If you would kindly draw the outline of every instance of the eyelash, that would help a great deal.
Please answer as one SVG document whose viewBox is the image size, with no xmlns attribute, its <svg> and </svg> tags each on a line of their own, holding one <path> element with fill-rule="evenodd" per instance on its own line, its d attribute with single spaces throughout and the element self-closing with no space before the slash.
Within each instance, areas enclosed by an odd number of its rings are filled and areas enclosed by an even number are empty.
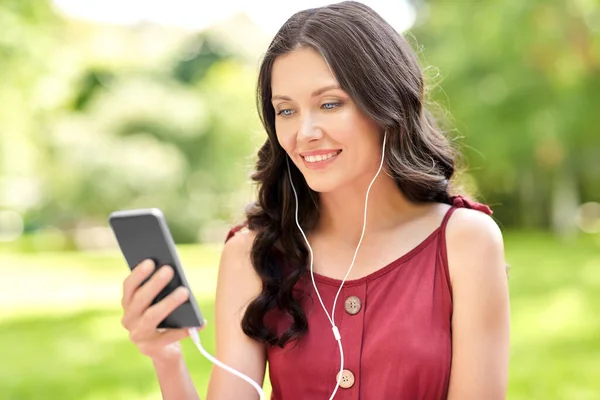
<svg viewBox="0 0 600 400">
<path fill-rule="evenodd" d="M 329 108 L 324 108 L 327 110 L 332 110 L 337 108 L 343 104 L 340 102 L 327 102 L 329 103 L 325 103 L 320 107 L 323 107 L 327 105 L 331 105 L 335 107 Z M 283 115 L 283 112 L 286 111 L 290 111 L 290 109 L 282 109 L 275 114 L 278 116 L 288 117 L 291 115 Z"/>
</svg>

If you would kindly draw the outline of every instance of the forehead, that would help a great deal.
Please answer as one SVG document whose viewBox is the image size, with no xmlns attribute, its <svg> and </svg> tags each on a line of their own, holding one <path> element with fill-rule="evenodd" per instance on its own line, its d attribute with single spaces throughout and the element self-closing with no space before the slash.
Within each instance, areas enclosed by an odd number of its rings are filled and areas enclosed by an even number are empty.
<svg viewBox="0 0 600 400">
<path fill-rule="evenodd" d="M 276 58 L 272 67 L 271 86 L 273 95 L 300 95 L 311 92 L 315 89 L 328 85 L 337 84 L 337 81 L 323 58 L 315 49 L 308 47 L 304 47 L 285 54 Z"/>
</svg>

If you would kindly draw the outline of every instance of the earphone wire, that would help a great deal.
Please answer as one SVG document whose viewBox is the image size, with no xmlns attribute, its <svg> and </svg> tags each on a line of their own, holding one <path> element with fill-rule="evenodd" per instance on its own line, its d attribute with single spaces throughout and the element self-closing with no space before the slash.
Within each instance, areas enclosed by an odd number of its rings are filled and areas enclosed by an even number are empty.
<svg viewBox="0 0 600 400">
<path fill-rule="evenodd" d="M 344 284 L 354 265 L 358 251 L 363 240 L 366 228 L 368 198 L 372 186 L 382 169 L 384 159 L 385 147 L 387 132 L 384 132 L 383 145 L 380 164 L 378 171 L 368 187 L 365 200 L 365 208 L 363 222 L 363 227 L 360 239 L 355 251 L 352 262 L 335 296 L 331 316 L 328 312 L 317 288 L 314 276 L 314 256 L 313 251 L 305 234 L 300 225 L 298 217 L 298 198 L 291 174 L 291 170 L 289 164 L 289 157 L 286 158 L 289 179 L 295 198 L 295 222 L 303 237 L 309 250 L 310 256 L 310 269 L 312 282 L 319 301 L 324 311 L 332 326 L 332 330 L 335 338 L 338 343 L 340 354 L 340 371 L 337 377 L 336 387 L 331 395 L 329 400 L 333 399 L 340 385 L 343 372 L 344 362 L 344 355 L 340 332 L 335 324 L 334 315 L 336 304 Z M 264 400 L 264 392 L 260 385 L 244 374 L 225 364 L 214 357 L 203 348 L 196 328 L 189 328 L 188 331 L 190 337 L 197 348 L 206 358 L 214 364 L 250 384 L 258 393 L 260 400 Z"/>
<path fill-rule="evenodd" d="M 353 267 L 366 230 L 368 200 L 370 191 L 372 186 L 382 170 L 384 159 L 387 131 L 384 131 L 383 143 L 379 168 L 375 176 L 368 187 L 366 194 L 362 233 L 355 251 L 352 262 L 347 272 L 342 281 L 334 299 L 332 310 L 330 315 L 322 299 L 315 282 L 313 261 L 314 257 L 313 251 L 306 236 L 299 223 L 298 214 L 299 205 L 297 193 L 292 179 L 289 161 L 289 157 L 286 158 L 288 175 L 295 199 L 295 222 L 303 237 L 309 250 L 310 258 L 310 270 L 312 283 L 319 301 L 332 327 L 334 337 L 338 343 L 340 354 L 340 371 L 337 377 L 336 386 L 329 400 L 333 399 L 340 385 L 344 368 L 344 356 L 343 347 L 341 341 L 341 335 L 336 325 L 334 317 L 336 304 L 342 289 Z"/>
<path fill-rule="evenodd" d="M 204 349 L 202 345 L 196 328 L 189 328 L 188 332 L 192 341 L 203 356 L 217 366 L 232 374 L 248 383 L 255 389 L 259 396 L 259 400 L 266 400 L 262 387 L 250 377 L 225 364 L 214 357 Z"/>
</svg>

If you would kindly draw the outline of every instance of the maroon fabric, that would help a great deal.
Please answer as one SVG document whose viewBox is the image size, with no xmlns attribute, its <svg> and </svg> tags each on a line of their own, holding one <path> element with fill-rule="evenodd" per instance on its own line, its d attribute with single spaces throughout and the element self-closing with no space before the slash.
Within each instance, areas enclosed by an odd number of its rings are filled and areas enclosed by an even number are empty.
<svg viewBox="0 0 600 400">
<path fill-rule="evenodd" d="M 346 400 L 445 400 L 448 392 L 452 354 L 451 337 L 452 295 L 446 255 L 445 230 L 449 218 L 456 208 L 468 208 L 491 214 L 489 207 L 456 195 L 441 225 L 416 247 L 388 265 L 362 278 L 345 282 L 337 302 L 334 319 L 341 333 L 345 359 L 344 368 L 353 373 L 355 381 L 351 388 L 338 388 L 335 399 Z M 308 295 L 303 297 L 302 305 L 308 316 L 309 332 L 296 343 L 288 343 L 284 349 L 267 347 L 269 373 L 272 386 L 272 400 L 317 400 L 329 398 L 335 386 L 340 361 L 338 345 L 333 337 L 330 324 L 314 291 L 310 274 L 298 284 Z M 341 281 L 315 274 L 315 281 L 325 305 L 330 311 Z M 271 313 L 266 319 L 280 333 L 289 327 L 289 319 Z M 350 296 L 357 296 L 362 304 L 360 311 L 353 316 L 345 311 L 344 302 Z"/>
<path fill-rule="evenodd" d="M 226 237 L 225 242 L 226 242 L 232 237 L 239 231 L 245 227 L 245 224 L 239 224 L 241 225 L 237 225 L 229 231 Z"/>
<path fill-rule="evenodd" d="M 484 213 L 488 215 L 492 215 L 493 211 L 487 205 L 476 202 L 468 199 L 463 196 L 458 195 L 451 198 L 452 199 L 452 203 L 454 207 L 463 208 L 467 208 L 476 210 Z"/>
</svg>

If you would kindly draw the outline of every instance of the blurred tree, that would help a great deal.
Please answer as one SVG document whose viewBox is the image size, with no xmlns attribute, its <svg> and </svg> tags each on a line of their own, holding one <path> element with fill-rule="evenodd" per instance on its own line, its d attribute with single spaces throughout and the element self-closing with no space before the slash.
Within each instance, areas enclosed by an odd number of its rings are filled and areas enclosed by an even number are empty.
<svg viewBox="0 0 600 400">
<path fill-rule="evenodd" d="M 163 64 L 141 62 L 137 67 L 101 66 L 89 65 L 81 72 L 67 107 L 49 122 L 52 160 L 46 174 L 50 195 L 44 205 L 35 211 L 35 215 L 48 222 L 59 222 L 62 227 L 72 227 L 87 220 L 92 224 L 104 223 L 109 212 L 116 209 L 131 208 L 161 207 L 168 216 L 175 239 L 180 242 L 196 241 L 198 235 L 217 220 L 228 221 L 240 213 L 244 202 L 240 197 L 240 188 L 246 183 L 247 165 L 231 165 L 231 160 L 239 160 L 251 153 L 254 145 L 251 129 L 259 123 L 253 109 L 254 77 L 249 67 L 230 57 L 214 43 L 202 51 L 205 62 L 186 64 L 184 79 L 168 67 L 174 57 L 179 64 L 182 58 L 178 55 L 167 57 Z M 182 51 L 187 54 L 189 49 L 185 45 Z M 209 54 L 208 48 L 215 50 L 215 54 Z M 123 35 L 132 34 L 125 29 Z"/>
<path fill-rule="evenodd" d="M 222 60 L 230 58 L 234 56 L 226 50 L 224 46 L 211 31 L 203 31 L 189 39 L 181 53 L 181 57 L 176 60 L 172 73 L 175 79 L 185 84 L 192 84 L 202 80 L 209 69 L 213 64 Z"/>
<path fill-rule="evenodd" d="M 106 86 L 110 84 L 114 75 L 112 71 L 101 68 L 92 68 L 84 73 L 78 85 L 77 94 L 76 92 L 74 102 L 71 107 L 73 110 L 80 111 L 84 110 L 88 104 L 99 91 L 103 90 Z"/>
<path fill-rule="evenodd" d="M 257 59 L 269 40 L 245 17 L 239 16 L 217 28 L 197 33 L 145 23 L 126 27 L 65 20 L 55 14 L 49 1 L 0 1 L 0 67 L 4 73 L 0 86 L 0 207 L 13 209 L 24 215 L 29 230 L 52 226 L 68 230 L 82 224 L 105 225 L 107 213 L 118 208 L 162 207 L 169 216 L 175 237 L 180 241 L 189 241 L 239 216 L 253 189 L 247 184 L 254 150 L 264 138 L 254 104 Z M 416 39 L 407 33 L 421 57 L 431 88 L 428 94 L 451 114 L 452 136 L 462 143 L 469 168 L 463 178 L 483 200 L 491 203 L 504 226 L 551 228 L 560 233 L 572 232 L 574 210 L 581 202 L 600 200 L 600 113 L 596 112 L 600 99 L 600 12 L 597 3 L 591 0 L 478 2 L 414 1 L 418 18 L 414 31 Z"/>
<path fill-rule="evenodd" d="M 468 173 L 475 178 L 478 193 L 495 207 L 497 217 L 507 225 L 553 228 L 557 232 L 567 234 L 574 231 L 574 214 L 581 201 L 597 200 L 600 192 L 600 136 L 598 130 L 600 122 L 597 106 L 600 102 L 600 67 L 599 8 L 595 1 L 562 1 L 448 2 L 441 0 L 415 1 L 419 18 L 414 30 L 424 65 L 439 65 L 439 70 L 431 68 L 427 71 L 435 83 L 433 97 L 450 111 L 457 134 L 464 137 L 464 149 L 469 167 Z"/>
<path fill-rule="evenodd" d="M 71 235 L 80 224 L 105 225 L 108 213 L 116 209 L 140 207 L 160 207 L 168 214 L 175 239 L 181 242 L 194 241 L 218 219 L 227 223 L 241 212 L 246 199 L 239 187 L 245 187 L 249 167 L 243 162 L 232 164 L 232 160 L 243 160 L 255 145 L 251 129 L 259 124 L 254 112 L 254 71 L 240 58 L 235 56 L 215 34 L 208 31 L 192 35 L 181 30 L 144 24 L 132 27 L 118 27 L 64 20 L 55 15 L 49 1 L 5 1 L 0 4 L 0 67 L 5 72 L 0 84 L 0 190 L 0 206 L 15 209 L 24 215 L 28 231 L 55 225 Z"/>
<path fill-rule="evenodd" d="M 0 68 L 2 75 L 0 82 L 0 209 L 5 208 L 23 212 L 36 205 L 43 195 L 43 185 L 37 174 L 42 167 L 46 149 L 42 143 L 37 143 L 36 129 L 39 120 L 46 113 L 44 98 L 39 94 L 43 93 L 44 75 L 49 71 L 49 61 L 57 44 L 57 35 L 63 22 L 55 13 L 49 1 L 41 0 L 5 0 L 0 3 Z"/>
</svg>

